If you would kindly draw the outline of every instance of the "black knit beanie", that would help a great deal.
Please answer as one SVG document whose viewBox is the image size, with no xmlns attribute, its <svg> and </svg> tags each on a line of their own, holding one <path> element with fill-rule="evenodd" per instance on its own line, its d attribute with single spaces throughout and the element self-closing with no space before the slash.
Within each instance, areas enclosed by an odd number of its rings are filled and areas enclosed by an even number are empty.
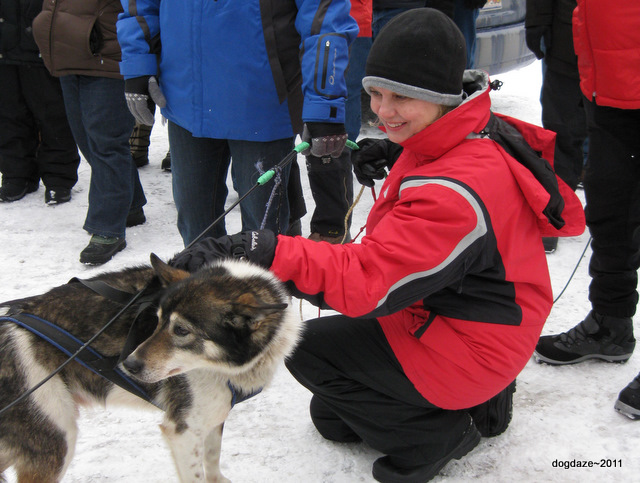
<svg viewBox="0 0 640 483">
<path fill-rule="evenodd" d="M 466 64 L 466 49 L 464 37 L 456 25 L 448 16 L 437 10 L 429 8 L 417 8 L 405 12 L 395 17 L 380 31 L 373 44 L 366 62 L 366 76 L 361 83 L 367 92 L 374 86 L 385 88 L 402 95 L 448 106 L 457 106 L 462 102 L 463 94 L 462 79 Z"/>
</svg>

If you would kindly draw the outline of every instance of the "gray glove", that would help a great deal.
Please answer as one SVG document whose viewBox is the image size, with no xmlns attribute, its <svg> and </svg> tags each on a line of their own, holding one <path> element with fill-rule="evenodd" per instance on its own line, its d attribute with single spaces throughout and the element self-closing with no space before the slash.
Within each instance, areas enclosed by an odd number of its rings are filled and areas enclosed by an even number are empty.
<svg viewBox="0 0 640 483">
<path fill-rule="evenodd" d="M 341 154 L 347 142 L 347 135 L 344 124 L 340 123 L 324 123 L 310 122 L 305 124 L 301 138 L 303 142 L 307 142 L 311 147 L 300 152 L 307 157 L 309 155 L 321 158 L 330 156 L 337 159 Z"/>
<path fill-rule="evenodd" d="M 150 126 L 154 125 L 154 113 L 155 109 L 154 104 L 162 108 L 166 106 L 166 100 L 159 86 L 155 76 L 142 76 L 125 80 L 125 96 L 128 108 L 138 123 Z"/>
</svg>

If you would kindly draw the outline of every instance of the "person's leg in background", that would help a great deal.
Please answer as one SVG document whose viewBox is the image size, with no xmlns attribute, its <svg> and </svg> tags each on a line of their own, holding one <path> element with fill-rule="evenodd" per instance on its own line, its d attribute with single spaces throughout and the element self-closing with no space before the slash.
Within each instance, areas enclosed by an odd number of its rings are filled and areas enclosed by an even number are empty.
<svg viewBox="0 0 640 483">
<path fill-rule="evenodd" d="M 172 180 L 173 196 L 177 211 L 177 225 L 185 246 L 189 245 L 193 240 L 210 227 L 211 223 L 223 214 L 228 191 L 226 182 L 230 160 L 230 150 L 227 140 L 194 137 L 189 131 L 170 121 L 168 122 L 168 131 L 172 160 Z M 225 223 L 224 219 L 208 231 L 206 235 L 217 238 L 226 235 Z"/>
<path fill-rule="evenodd" d="M 242 231 L 255 230 L 263 228 L 268 229 L 277 234 L 286 233 L 289 222 L 288 182 L 291 165 L 289 164 L 279 171 L 273 179 L 268 183 L 255 190 L 240 203 L 242 218 Z M 294 145 L 294 138 L 284 139 L 266 142 L 238 141 L 228 140 L 232 159 L 231 172 L 234 188 L 241 197 L 256 185 L 258 178 L 265 172 L 273 168 L 292 152 Z"/>
<path fill-rule="evenodd" d="M 16 201 L 23 198 L 27 194 L 37 190 L 39 183 L 36 155 L 38 147 L 38 134 L 35 120 L 28 108 L 24 97 L 21 91 L 21 83 L 19 71 L 20 67 L 3 63 L 0 67 L 0 129 L 0 171 L 2 175 L 2 186 L 0 190 L 0 200 L 7 202 Z"/>
<path fill-rule="evenodd" d="M 40 142 L 36 156 L 39 175 L 45 186 L 45 202 L 49 204 L 65 203 L 71 199 L 71 190 L 78 180 L 77 172 L 80 161 L 78 149 L 68 122 L 61 88 L 59 79 L 51 76 L 45 67 L 30 67 L 24 66 L 21 74 L 24 94 L 28 105 L 36 120 L 40 135 Z"/>
<path fill-rule="evenodd" d="M 316 241 L 325 241 L 336 244 L 345 243 L 351 240 L 349 232 L 351 217 L 347 218 L 348 212 L 353 202 L 353 176 L 351 162 L 350 148 L 346 147 L 338 158 L 327 157 L 321 158 L 313 156 L 306 156 L 307 170 L 311 192 L 315 202 L 315 207 L 311 221 L 311 234 L 308 238 Z"/>
<path fill-rule="evenodd" d="M 547 67 L 541 91 L 542 126 L 556 133 L 556 146 L 554 156 L 554 168 L 559 177 L 575 191 L 582 174 L 584 162 L 584 147 L 587 136 L 587 124 L 582 95 L 579 85 L 579 80 L 556 72 Z"/>
<path fill-rule="evenodd" d="M 469 69 L 473 68 L 475 63 L 476 37 L 476 23 L 479 13 L 479 8 L 470 8 L 464 4 L 469 3 L 465 0 L 455 0 L 455 7 L 453 19 L 456 24 L 463 34 L 465 40 L 467 51 L 467 63 L 466 68 Z"/>
<path fill-rule="evenodd" d="M 80 149 L 91 168 L 88 211 L 83 228 L 92 235 L 91 241 L 81 254 L 81 262 L 89 264 L 103 264 L 126 246 L 125 233 L 127 216 L 132 209 L 141 208 L 146 202 L 135 164 L 130 156 L 129 139 L 135 121 L 128 109 L 122 92 L 124 88 L 122 79 L 70 75 L 61 77 L 61 82 L 69 124 Z"/>
</svg>

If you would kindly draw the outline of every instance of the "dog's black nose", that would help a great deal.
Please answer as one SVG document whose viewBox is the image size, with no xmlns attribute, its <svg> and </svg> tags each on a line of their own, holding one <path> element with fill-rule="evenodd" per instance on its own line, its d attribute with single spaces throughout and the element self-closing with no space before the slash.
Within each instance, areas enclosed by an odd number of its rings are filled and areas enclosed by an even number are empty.
<svg viewBox="0 0 640 483">
<path fill-rule="evenodd" d="M 143 363 L 139 360 L 135 358 L 131 357 L 128 357 L 123 363 L 124 368 L 131 374 L 135 374 L 139 373 L 142 369 L 143 367 Z"/>
</svg>

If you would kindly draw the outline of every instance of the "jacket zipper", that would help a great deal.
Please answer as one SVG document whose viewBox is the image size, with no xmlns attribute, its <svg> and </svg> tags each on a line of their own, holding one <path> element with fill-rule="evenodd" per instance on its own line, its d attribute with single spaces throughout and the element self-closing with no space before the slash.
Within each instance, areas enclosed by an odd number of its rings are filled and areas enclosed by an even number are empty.
<svg viewBox="0 0 640 483">
<path fill-rule="evenodd" d="M 322 78 L 321 85 L 321 89 L 325 89 L 326 85 L 326 81 L 328 69 L 329 57 L 330 46 L 331 44 L 329 40 L 326 40 L 325 43 Z"/>
</svg>

